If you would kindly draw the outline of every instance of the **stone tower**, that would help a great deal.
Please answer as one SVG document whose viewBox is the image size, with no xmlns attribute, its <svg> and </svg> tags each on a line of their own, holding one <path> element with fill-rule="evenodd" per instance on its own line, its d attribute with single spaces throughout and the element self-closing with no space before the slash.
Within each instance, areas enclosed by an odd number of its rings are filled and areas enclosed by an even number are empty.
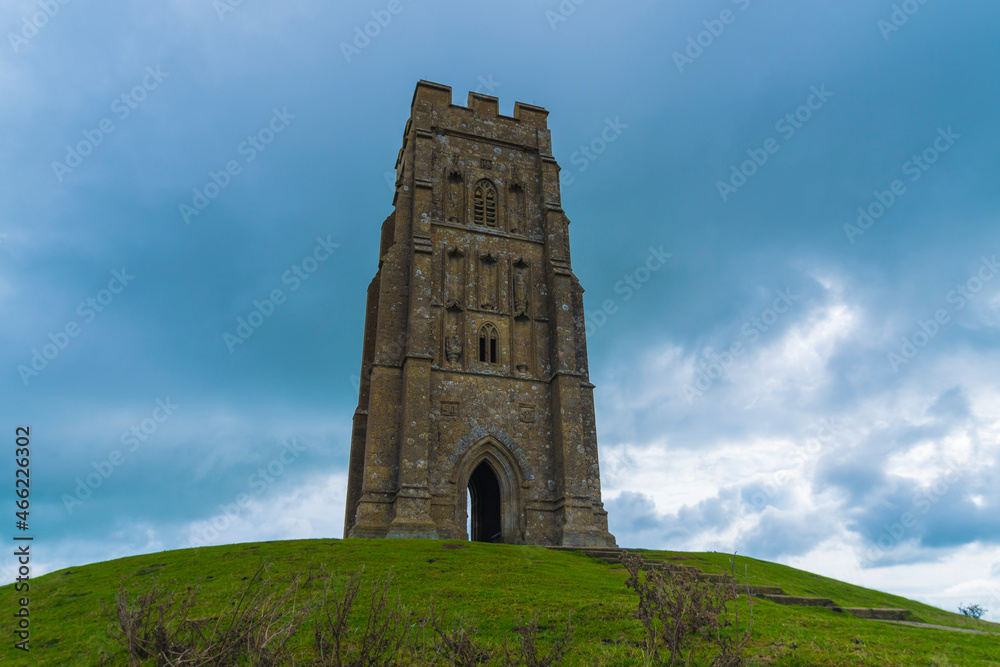
<svg viewBox="0 0 1000 667">
<path fill-rule="evenodd" d="M 397 174 L 393 213 L 382 223 L 378 270 L 368 289 L 359 405 L 354 415 L 344 536 L 372 538 L 395 537 L 464 539 L 521 544 L 592 546 L 614 545 L 601 496 L 592 384 L 589 380 L 581 286 L 571 269 L 567 218 L 560 205 L 559 168 L 552 154 L 546 109 L 517 102 L 512 117 L 499 115 L 497 98 L 470 92 L 467 107 L 452 105 L 452 88 L 422 80 L 417 85 L 396 166 Z"/>
</svg>

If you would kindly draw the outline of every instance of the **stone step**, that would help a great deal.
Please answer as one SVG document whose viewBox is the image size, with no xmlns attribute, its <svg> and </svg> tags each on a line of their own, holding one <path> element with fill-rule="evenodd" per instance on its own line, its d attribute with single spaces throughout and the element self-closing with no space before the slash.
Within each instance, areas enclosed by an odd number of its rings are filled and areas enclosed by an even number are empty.
<svg viewBox="0 0 1000 667">
<path fill-rule="evenodd" d="M 671 564 L 661 561 L 645 560 L 642 565 L 642 569 L 648 571 L 685 572 L 700 577 L 721 577 L 724 575 L 707 575 L 701 572 L 697 567 Z M 611 565 L 616 565 L 620 562 L 617 557 L 592 555 L 592 557 Z"/>
<path fill-rule="evenodd" d="M 906 620 L 910 613 L 909 610 L 894 608 L 865 608 L 843 607 L 842 610 L 856 617 L 865 619 L 876 620 L 902 621 Z"/>
<path fill-rule="evenodd" d="M 643 563 L 643 569 L 648 570 L 654 570 L 674 572 L 685 572 L 695 575 L 700 581 L 719 582 L 723 583 L 729 581 L 729 576 L 725 574 L 715 574 L 705 573 L 695 566 L 684 565 L 657 560 L 645 560 Z M 620 561 L 617 555 L 598 553 L 591 553 L 590 556 L 603 562 L 610 564 L 616 564 Z"/>
<path fill-rule="evenodd" d="M 587 555 L 593 558 L 601 560 L 607 562 L 618 562 L 619 558 L 618 554 L 591 553 L 590 553 L 584 555 Z"/>
<path fill-rule="evenodd" d="M 646 561 L 643 565 L 644 569 L 670 573 L 685 573 L 699 578 L 706 575 L 699 569 L 685 566 L 673 566 L 653 561 Z"/>
<path fill-rule="evenodd" d="M 780 604 L 796 606 L 811 606 L 824 607 L 837 612 L 845 612 L 859 618 L 874 620 L 905 621 L 910 612 L 904 609 L 839 607 L 832 599 L 816 597 L 786 595 L 779 586 L 749 586 L 749 594 Z M 644 559 L 643 568 L 648 571 L 684 572 L 694 574 L 699 581 L 723 583 L 729 581 L 729 575 L 723 574 L 704 573 L 698 567 L 655 559 Z M 555 550 L 579 552 L 609 564 L 618 564 L 620 556 L 624 549 L 617 547 L 589 547 L 553 546 L 548 548 Z M 737 589 L 740 594 L 746 594 L 748 586 L 738 584 Z M 642 556 L 642 551 L 633 550 L 631 552 Z"/>
<path fill-rule="evenodd" d="M 795 596 L 780 594 L 764 594 L 759 596 L 760 597 L 779 604 L 797 606 L 816 606 L 840 609 L 836 603 L 827 598 L 799 596 Z"/>
</svg>

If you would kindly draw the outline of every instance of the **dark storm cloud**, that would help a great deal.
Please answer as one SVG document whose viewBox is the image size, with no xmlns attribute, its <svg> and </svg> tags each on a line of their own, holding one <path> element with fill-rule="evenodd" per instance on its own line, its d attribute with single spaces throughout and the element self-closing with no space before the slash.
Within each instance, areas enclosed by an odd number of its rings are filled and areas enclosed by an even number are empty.
<svg viewBox="0 0 1000 667">
<path fill-rule="evenodd" d="M 834 452 L 822 458 L 813 481 L 816 491 L 836 489 L 843 494 L 842 511 L 848 529 L 864 540 L 865 564 L 898 562 L 901 557 L 911 561 L 919 560 L 922 549 L 933 550 L 975 543 L 996 543 L 1000 538 L 1000 526 L 996 519 L 999 499 L 996 492 L 996 449 L 977 447 L 967 452 L 939 444 L 964 438 L 976 444 L 981 426 L 970 414 L 969 402 L 961 388 L 953 387 L 942 392 L 927 408 L 919 426 L 904 425 L 871 433 L 868 440 L 850 449 Z M 924 481 L 887 471 L 888 466 L 897 467 L 914 456 L 916 447 L 934 445 L 937 453 L 931 468 L 933 474 Z M 907 474 L 926 474 L 918 464 L 908 469 Z M 895 553 L 902 546 L 903 554 Z"/>
<path fill-rule="evenodd" d="M 885 565 L 899 557 L 896 551 L 900 547 L 904 557 L 913 562 L 925 557 L 924 551 L 951 549 L 971 543 L 996 544 L 1000 541 L 1000 522 L 997 518 L 1000 507 L 1000 496 L 995 491 L 998 480 L 992 466 L 978 470 L 955 464 L 927 483 L 917 483 L 908 479 L 895 478 L 879 491 L 877 499 L 869 505 L 848 507 L 845 513 L 850 519 L 847 526 L 864 540 L 864 564 L 869 565 Z"/>
</svg>

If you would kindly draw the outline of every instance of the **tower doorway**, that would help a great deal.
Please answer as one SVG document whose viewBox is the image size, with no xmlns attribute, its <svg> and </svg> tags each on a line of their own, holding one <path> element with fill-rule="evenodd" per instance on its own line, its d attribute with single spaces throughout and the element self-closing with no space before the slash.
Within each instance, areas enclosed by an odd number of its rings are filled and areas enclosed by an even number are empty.
<svg viewBox="0 0 1000 667">
<path fill-rule="evenodd" d="M 502 505 L 500 483 L 492 468 L 487 462 L 483 460 L 475 469 L 469 479 L 468 493 L 470 502 L 469 527 L 469 534 L 471 541 L 486 542 L 502 542 L 502 520 L 501 511 Z"/>
</svg>

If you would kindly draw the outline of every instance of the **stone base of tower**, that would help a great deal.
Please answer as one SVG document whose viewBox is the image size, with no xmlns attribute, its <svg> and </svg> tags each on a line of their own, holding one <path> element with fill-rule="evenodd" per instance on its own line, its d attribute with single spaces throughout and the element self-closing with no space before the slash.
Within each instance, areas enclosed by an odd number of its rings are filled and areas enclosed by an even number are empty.
<svg viewBox="0 0 1000 667">
<path fill-rule="evenodd" d="M 588 547 L 613 547 L 617 546 L 616 539 L 609 533 L 600 533 L 596 532 L 590 533 L 577 533 L 568 535 L 564 534 L 562 542 L 559 546 Z"/>
<path fill-rule="evenodd" d="M 389 527 L 391 519 L 392 501 L 377 494 L 365 494 L 369 497 L 363 497 L 357 506 L 355 522 L 346 533 L 345 537 L 376 539 L 387 537 Z"/>
<path fill-rule="evenodd" d="M 407 488 L 396 494 L 393 499 L 383 498 L 362 499 L 358 506 L 357 522 L 347 533 L 346 537 L 375 539 L 386 538 L 436 539 L 440 537 L 437 526 L 431 519 L 428 512 L 431 498 L 425 489 Z"/>
<path fill-rule="evenodd" d="M 617 546 L 615 537 L 608 531 L 607 522 L 607 512 L 603 510 L 603 503 L 596 507 L 593 503 L 580 499 L 575 501 L 567 500 L 562 509 L 562 518 L 563 522 L 562 533 L 559 545 L 564 546 L 592 547 L 603 546 Z"/>
<path fill-rule="evenodd" d="M 346 535 L 347 538 L 376 539 L 387 538 L 388 527 L 368 526 L 356 524 Z"/>
<path fill-rule="evenodd" d="M 392 522 L 385 537 L 390 538 L 421 539 L 439 539 L 436 525 L 432 522 L 426 521 L 402 520 L 398 519 Z"/>
<path fill-rule="evenodd" d="M 431 497 L 424 487 L 404 487 L 397 495 L 394 507 L 394 517 L 385 536 L 389 538 L 435 539 L 439 537 L 437 529 L 429 514 Z"/>
</svg>

